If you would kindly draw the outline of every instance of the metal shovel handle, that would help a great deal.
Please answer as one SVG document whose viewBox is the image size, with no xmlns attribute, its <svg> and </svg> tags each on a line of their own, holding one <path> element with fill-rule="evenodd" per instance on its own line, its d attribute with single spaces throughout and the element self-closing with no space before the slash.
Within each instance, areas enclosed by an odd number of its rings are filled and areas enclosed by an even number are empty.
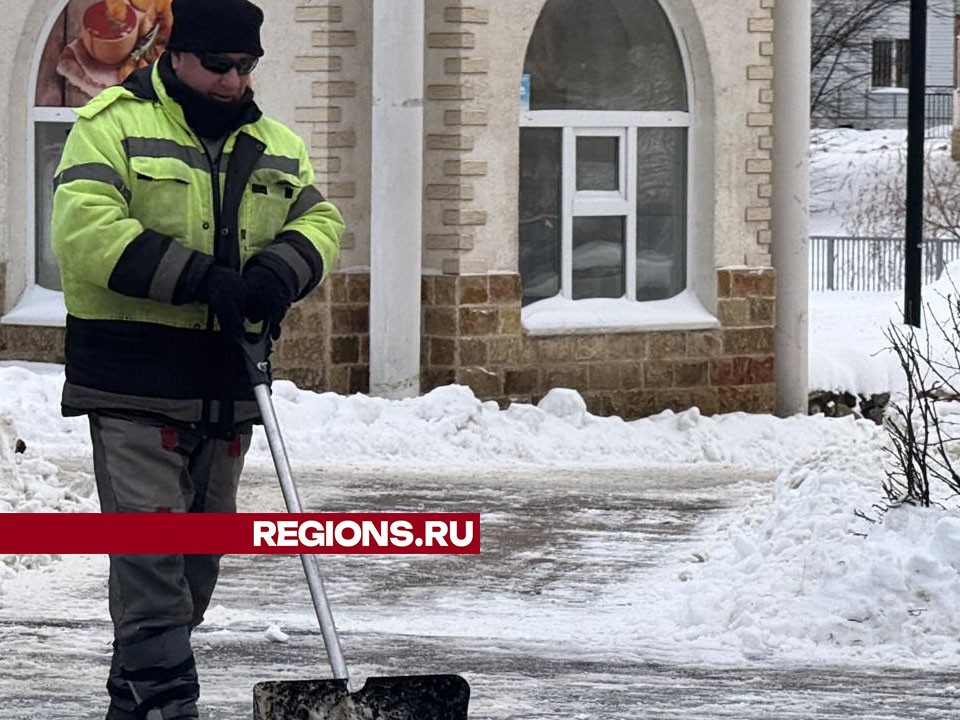
<svg viewBox="0 0 960 720">
<path fill-rule="evenodd" d="M 269 336 L 268 328 L 264 327 L 262 334 L 256 341 L 241 339 L 241 345 L 259 409 L 284 500 L 288 512 L 297 514 L 303 512 L 292 474 L 289 460 L 278 422 L 270 391 L 270 371 L 268 358 Z M 325 590 L 317 556 L 313 554 L 300 554 L 301 560 L 331 667 L 335 678 L 349 681 L 348 672 Z"/>
</svg>

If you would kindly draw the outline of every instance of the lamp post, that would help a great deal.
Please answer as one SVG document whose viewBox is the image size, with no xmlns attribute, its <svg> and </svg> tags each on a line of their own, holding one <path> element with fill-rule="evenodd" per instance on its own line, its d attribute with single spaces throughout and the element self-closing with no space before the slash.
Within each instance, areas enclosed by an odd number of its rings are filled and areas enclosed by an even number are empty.
<svg viewBox="0 0 960 720">
<path fill-rule="evenodd" d="M 910 49 L 908 111 L 906 191 L 904 323 L 919 328 L 921 315 L 921 296 L 923 217 L 924 141 L 927 0 L 910 0 Z"/>
</svg>

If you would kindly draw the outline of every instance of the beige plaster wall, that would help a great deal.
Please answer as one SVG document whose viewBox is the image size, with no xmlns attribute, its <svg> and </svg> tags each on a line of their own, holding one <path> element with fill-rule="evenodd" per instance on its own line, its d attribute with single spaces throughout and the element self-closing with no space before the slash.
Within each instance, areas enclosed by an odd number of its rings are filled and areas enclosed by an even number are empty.
<svg viewBox="0 0 960 720">
<path fill-rule="evenodd" d="M 316 0 L 259 0 L 265 14 L 263 40 L 265 55 L 256 72 L 256 91 L 259 104 L 266 113 L 287 124 L 305 139 L 311 156 L 318 189 L 341 209 L 348 222 L 338 269 L 369 266 L 369 247 L 370 85 L 369 60 L 371 51 L 370 0 L 358 0 L 336 5 Z M 333 33 L 351 35 L 348 45 L 330 45 Z"/>
<path fill-rule="evenodd" d="M 716 162 L 715 173 L 715 249 L 717 266 L 736 265 L 769 265 L 769 170 L 771 142 L 770 137 L 772 91 L 770 91 L 772 36 L 764 21 L 769 21 L 771 29 L 773 0 L 741 0 L 719 3 L 714 0 L 691 0 L 701 21 L 714 81 Z"/>
<path fill-rule="evenodd" d="M 253 76 L 257 102 L 265 113 L 287 124 L 309 142 L 312 128 L 308 122 L 297 122 L 295 113 L 297 106 L 305 104 L 303 100 L 311 97 L 310 77 L 295 71 L 297 51 L 310 45 L 310 26 L 294 22 L 295 7 L 299 4 L 297 0 L 269 0 L 258 3 L 264 11 L 265 18 L 261 38 L 265 53 Z"/>
<path fill-rule="evenodd" d="M 477 155 L 490 158 L 486 182 L 477 184 L 477 204 L 488 208 L 488 222 L 476 251 L 486 269 L 494 271 L 519 271 L 518 244 L 519 139 L 518 124 L 520 79 L 527 45 L 542 4 L 541 0 L 520 0 L 516 2 L 491 2 L 490 25 L 478 39 L 478 53 L 490 59 L 490 70 L 486 78 L 485 92 L 490 103 L 488 132 L 477 137 Z"/>
<path fill-rule="evenodd" d="M 691 107 L 697 126 L 691 175 L 708 178 L 694 187 L 703 202 L 692 210 L 693 255 L 702 254 L 697 285 L 713 286 L 713 268 L 736 264 L 769 265 L 769 229 L 769 140 L 770 84 L 765 71 L 756 73 L 749 68 L 769 66 L 769 31 L 763 23 L 772 15 L 772 0 L 660 0 L 674 24 L 688 67 Z M 517 143 L 518 87 L 526 46 L 544 0 L 482 0 L 461 4 L 445 0 L 427 0 L 428 32 L 439 34 L 434 46 L 427 49 L 426 82 L 440 94 L 440 102 L 427 104 L 427 132 L 452 132 L 444 114 L 453 108 L 482 115 L 463 131 L 474 137 L 470 150 L 453 155 L 427 155 L 425 184 L 457 182 L 446 165 L 453 156 L 465 163 L 479 164 L 465 180 L 473 192 L 458 204 L 461 210 L 472 214 L 469 227 L 456 230 L 468 239 L 458 250 L 426 250 L 424 268 L 439 269 L 453 256 L 459 259 L 460 272 L 517 270 Z M 424 220 L 426 236 L 452 232 L 444 218 L 442 203 L 427 203 Z M 487 71 L 452 76 L 447 63 L 454 59 L 484 63 Z M 454 97 L 449 83 L 459 84 L 460 97 Z M 448 40 L 451 35 L 461 35 L 462 41 Z"/>
<path fill-rule="evenodd" d="M 425 195 L 433 185 L 470 188 L 456 203 L 425 202 L 423 269 L 466 272 L 517 271 L 517 93 L 526 45 L 544 0 L 426 0 L 427 21 L 425 134 L 469 135 L 469 148 L 445 152 L 425 151 Z M 691 88 L 702 103 L 691 108 L 709 129 L 712 154 L 690 169 L 692 174 L 707 171 L 712 179 L 699 186 L 710 196 L 707 212 L 693 218 L 694 253 L 704 252 L 704 267 L 769 264 L 769 187 L 770 35 L 768 26 L 774 0 L 661 0 L 666 11 L 680 30 L 678 37 L 691 68 Z M 341 269 L 369 264 L 369 61 L 372 51 L 371 0 L 354 0 L 336 5 L 320 0 L 272 0 L 261 3 L 265 10 L 264 44 L 267 54 L 256 74 L 257 95 L 266 112 L 291 125 L 308 140 L 320 188 L 345 211 L 349 226 L 340 264 Z M 15 51 L 0 54 L 0 92 L 9 100 L 0 118 L 0 211 L 0 259 L 9 266 L 3 308 L 9 309 L 24 289 L 27 267 L 26 219 L 27 109 L 32 90 L 29 74 L 46 22 L 61 10 L 64 0 L 0 0 L 0 44 Z M 443 47 L 448 38 L 431 42 L 430 34 L 464 36 L 462 47 Z M 457 63 L 480 60 L 482 72 L 450 72 Z M 450 207 L 468 215 L 465 225 L 451 224 Z M 479 124 L 462 126 L 451 124 L 451 111 L 467 118 Z M 712 285 L 712 272 L 703 272 L 703 284 Z"/>
<path fill-rule="evenodd" d="M 292 16 L 298 26 L 296 46 L 284 35 L 282 22 L 274 30 L 277 43 L 288 43 L 298 80 L 296 96 L 292 98 L 294 114 L 300 124 L 306 127 L 318 185 L 323 194 L 340 208 L 346 220 L 346 230 L 342 240 L 339 268 L 348 270 L 368 267 L 370 262 L 370 214 L 371 122 L 372 0 L 285 0 L 294 6 Z"/>
</svg>

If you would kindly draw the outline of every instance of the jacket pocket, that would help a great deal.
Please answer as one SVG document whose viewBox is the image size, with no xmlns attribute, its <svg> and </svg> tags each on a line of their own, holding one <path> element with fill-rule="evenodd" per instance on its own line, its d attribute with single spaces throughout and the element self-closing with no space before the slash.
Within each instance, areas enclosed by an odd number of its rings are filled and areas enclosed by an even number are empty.
<svg viewBox="0 0 960 720">
<path fill-rule="evenodd" d="M 202 224 L 197 212 L 198 176 L 180 161 L 170 158 L 134 157 L 130 159 L 132 188 L 129 214 L 147 229 L 173 237 L 189 247 L 199 248 L 201 236 L 191 239 L 190 226 Z"/>
<path fill-rule="evenodd" d="M 271 242 L 282 230 L 287 221 L 288 214 L 302 191 L 304 186 L 298 177 L 273 168 L 259 168 L 253 172 L 245 192 L 241 216 L 241 245 L 245 260 Z"/>
</svg>

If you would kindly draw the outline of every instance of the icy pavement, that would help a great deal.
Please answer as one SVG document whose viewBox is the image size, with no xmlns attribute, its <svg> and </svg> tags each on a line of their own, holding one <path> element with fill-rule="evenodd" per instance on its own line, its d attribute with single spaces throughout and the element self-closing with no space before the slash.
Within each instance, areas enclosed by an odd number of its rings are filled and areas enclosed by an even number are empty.
<svg viewBox="0 0 960 720">
<path fill-rule="evenodd" d="M 664 608 L 682 600 L 650 594 L 684 586 L 684 568 L 702 561 L 697 552 L 718 531 L 718 520 L 769 499 L 772 475 L 720 465 L 687 465 L 624 470 L 450 470 L 294 469 L 308 511 L 475 511 L 483 514 L 481 556 L 333 556 L 323 558 L 326 584 L 348 665 L 357 680 L 372 675 L 457 672 L 471 682 L 471 719 L 796 718 L 932 719 L 957 717 L 960 709 L 955 669 L 884 667 L 857 662 L 825 664 L 817 657 L 806 663 L 776 661 L 764 648 L 710 646 L 710 638 L 688 643 L 665 619 Z M 105 591 L 106 559 L 67 555 L 49 567 L 25 571 L 4 583 L 0 602 L 0 718 L 64 720 L 102 719 L 110 637 Z M 330 676 L 297 557 L 235 556 L 225 558 L 222 578 L 205 623 L 195 635 L 205 720 L 250 718 L 252 686 L 256 681 Z M 245 476 L 240 509 L 280 510 L 279 494 L 269 467 L 257 466 Z"/>
</svg>

